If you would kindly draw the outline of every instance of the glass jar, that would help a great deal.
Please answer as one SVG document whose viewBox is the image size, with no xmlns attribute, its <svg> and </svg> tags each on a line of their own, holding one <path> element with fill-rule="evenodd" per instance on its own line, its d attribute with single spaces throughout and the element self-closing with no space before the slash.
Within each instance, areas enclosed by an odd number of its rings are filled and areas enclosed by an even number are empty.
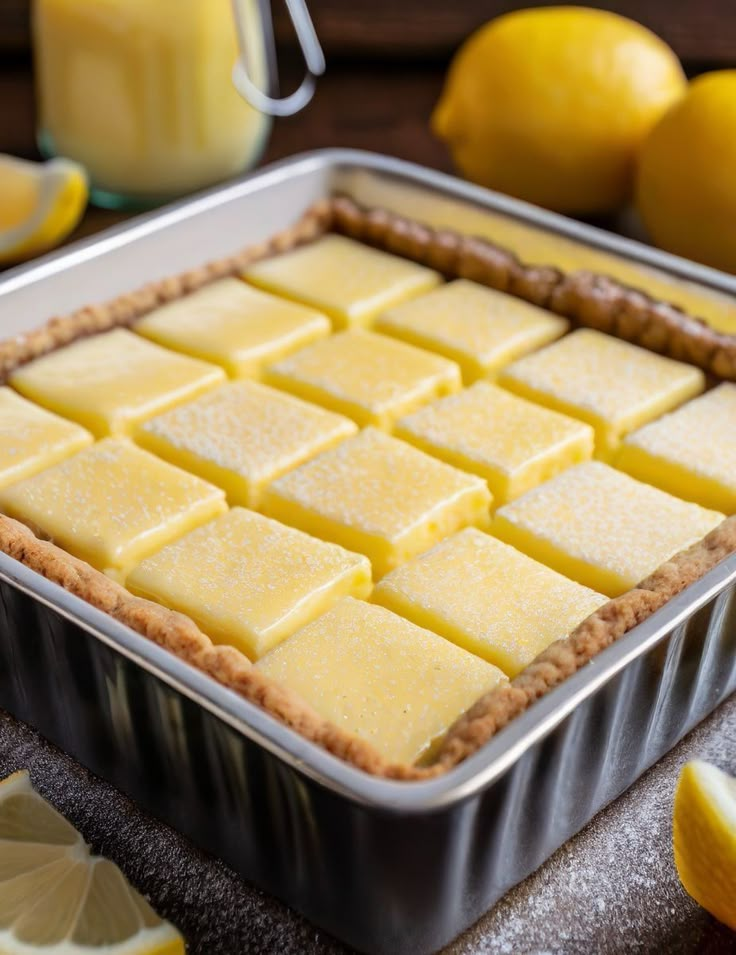
<svg viewBox="0 0 736 955">
<path fill-rule="evenodd" d="M 110 207 L 152 205 L 229 178 L 256 164 L 269 134 L 271 119 L 243 100 L 232 83 L 232 72 L 239 50 L 231 0 L 34 0 L 33 20 L 40 148 L 45 155 L 63 155 L 83 163 L 91 179 L 93 202 Z M 247 41 L 248 69 L 255 82 L 263 85 L 266 75 L 264 33 L 257 0 L 240 0 L 241 26 Z"/>
</svg>

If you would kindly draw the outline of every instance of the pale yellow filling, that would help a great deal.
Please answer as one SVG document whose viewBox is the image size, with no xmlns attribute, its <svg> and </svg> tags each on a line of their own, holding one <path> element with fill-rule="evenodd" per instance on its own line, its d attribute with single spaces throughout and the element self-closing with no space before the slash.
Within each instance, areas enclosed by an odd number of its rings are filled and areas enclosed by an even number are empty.
<svg viewBox="0 0 736 955">
<path fill-rule="evenodd" d="M 367 324 L 375 315 L 411 297 L 429 290 L 441 281 L 439 273 L 388 253 L 374 249 L 342 236 L 330 234 L 286 253 L 257 262 L 243 274 L 247 281 L 261 288 L 316 308 L 330 316 L 336 328 Z"/>
<path fill-rule="evenodd" d="M 53 411 L 77 421 L 97 436 L 129 433 L 137 423 L 181 402 L 192 398 L 225 380 L 224 371 L 213 365 L 167 350 L 124 329 L 114 330 L 77 341 L 21 367 L 10 376 L 10 384 L 24 395 Z"/>
<path fill-rule="evenodd" d="M 724 383 L 711 391 L 689 402 L 676 411 L 630 435 L 624 442 L 615 463 L 633 476 L 687 500 L 731 514 L 736 513 L 736 384 Z"/>
<path fill-rule="evenodd" d="M 315 343 L 272 366 L 265 372 L 265 381 L 348 416 L 362 426 L 370 425 L 390 431 L 397 418 L 439 397 L 458 391 L 461 387 L 461 375 L 457 364 L 442 357 L 369 331 L 352 329 Z"/>
<path fill-rule="evenodd" d="M 0 387 L 0 487 L 25 478 L 64 459 L 92 442 L 92 435 L 80 426 L 59 417 L 28 401 L 7 387 Z"/>
<path fill-rule="evenodd" d="M 351 420 L 264 385 L 248 381 L 239 381 L 211 391 L 193 401 L 176 407 L 144 423 L 136 432 L 136 440 L 149 450 L 223 488 L 231 504 L 258 508 L 264 485 L 287 471 L 355 433 L 358 429 Z"/>
<path fill-rule="evenodd" d="M 705 384 L 703 372 L 692 366 L 658 355 L 639 347 L 591 329 L 579 329 L 557 342 L 508 366 L 499 374 L 499 383 L 519 395 L 588 422 L 596 430 L 596 451 L 598 457 L 609 461 L 625 435 L 677 406 L 702 391 Z"/>
<path fill-rule="evenodd" d="M 494 375 L 500 367 L 533 350 L 549 343 L 563 335 L 569 326 L 567 321 L 520 299 L 464 279 L 459 279 L 440 286 L 423 296 L 400 305 L 379 316 L 374 324 L 377 330 L 439 353 L 459 363 L 466 383 Z"/>
<path fill-rule="evenodd" d="M 388 760 L 411 763 L 427 753 L 453 722 L 482 695 L 507 681 L 501 671 L 437 635 L 419 627 L 381 607 L 346 598 L 321 617 L 289 638 L 257 664 L 259 669 L 306 700 L 321 715 L 345 731 L 373 744 Z"/>
<path fill-rule="evenodd" d="M 395 431 L 397 436 L 457 467 L 476 474 L 487 481 L 498 507 L 574 464 L 592 458 L 595 433 L 589 425 L 520 398 L 487 382 L 478 382 L 466 390 L 436 402 L 398 421 Z"/>
<path fill-rule="evenodd" d="M 121 580 L 133 565 L 171 540 L 224 511 L 227 505 L 222 491 L 138 448 L 126 439 L 108 438 L 86 448 L 56 465 L 0 491 L 0 510 L 32 527 L 70 553 Z"/>
<path fill-rule="evenodd" d="M 384 577 L 374 591 L 373 600 L 419 625 L 432 630 L 492 663 L 513 678 L 552 642 L 565 636 L 607 600 L 604 596 L 578 584 L 481 531 L 468 527 Z"/>
<path fill-rule="evenodd" d="M 261 508 L 275 518 L 364 554 L 370 558 L 377 578 L 457 530 L 467 525 L 488 526 L 492 498 L 484 481 L 453 468 L 378 430 L 369 428 L 279 478 L 264 491 Z"/>
<path fill-rule="evenodd" d="M 328 334 L 331 326 L 328 318 L 319 312 L 260 291 L 237 279 L 225 278 L 156 310 L 134 325 L 136 332 L 164 346 L 222 366 L 232 378 L 258 378 L 264 366 L 305 345 Z"/>
<path fill-rule="evenodd" d="M 338 598 L 348 595 L 367 597 L 371 588 L 371 572 L 368 559 L 247 510 L 237 507 L 195 530 L 143 561 L 127 578 L 127 587 L 135 593 L 189 615 L 215 642 L 234 645 L 252 659 L 258 659 L 278 643 L 328 609 Z"/>
<path fill-rule="evenodd" d="M 701 539 L 723 520 L 723 514 L 683 501 L 599 462 L 588 462 L 571 468 L 497 511 L 491 529 L 496 536 L 569 577 L 607 596 L 616 596 L 630 589 L 676 553 Z"/>
</svg>

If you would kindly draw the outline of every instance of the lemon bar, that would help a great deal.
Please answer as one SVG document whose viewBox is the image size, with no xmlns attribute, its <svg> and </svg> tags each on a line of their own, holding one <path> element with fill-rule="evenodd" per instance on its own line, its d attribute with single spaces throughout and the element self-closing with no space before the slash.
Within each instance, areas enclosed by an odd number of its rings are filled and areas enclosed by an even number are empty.
<svg viewBox="0 0 736 955">
<path fill-rule="evenodd" d="M 293 690 L 325 718 L 350 733 L 373 744 L 388 760 L 411 763 L 426 754 L 458 717 L 480 697 L 507 680 L 500 670 L 429 631 L 421 628 L 381 607 L 347 597 L 335 604 L 331 610 L 290 637 L 257 664 L 260 669 L 282 685 Z"/>
<path fill-rule="evenodd" d="M 316 402 L 350 417 L 361 426 L 372 425 L 389 431 L 396 419 L 437 398 L 460 390 L 461 374 L 458 366 L 445 358 L 396 340 L 361 329 L 351 329 L 317 342 L 287 357 L 267 370 L 264 377 L 269 384 L 288 390 L 305 399 Z"/>
<path fill-rule="evenodd" d="M 603 596 L 561 575 L 493 537 L 474 528 L 466 528 L 384 577 L 374 591 L 373 600 L 417 624 L 433 631 L 493 664 L 512 679 L 552 642 L 565 636 L 608 599 Z"/>
<path fill-rule="evenodd" d="M 376 429 L 369 428 L 279 478 L 265 489 L 261 508 L 273 517 L 368 556 L 377 578 L 466 525 L 488 526 L 491 495 L 485 482 L 478 477 L 466 474 Z"/>
<path fill-rule="evenodd" d="M 234 645 L 254 661 L 330 607 L 338 598 L 348 595 L 367 597 L 371 588 L 371 568 L 367 559 L 244 508 L 235 508 L 196 529 L 144 560 L 129 576 L 125 585 L 134 593 L 189 615 L 214 642 Z"/>
<path fill-rule="evenodd" d="M 590 423 L 596 431 L 596 450 L 598 455 L 606 461 L 615 452 L 624 436 L 701 392 L 705 384 L 703 372 L 695 367 L 659 355 L 592 329 L 580 329 L 536 353 L 520 359 L 503 370 L 498 382 L 520 395 Z"/>
<path fill-rule="evenodd" d="M 376 314 L 437 285 L 442 279 L 435 271 L 338 235 L 326 235 L 320 239 L 278 256 L 261 260 L 249 268 L 244 274 L 247 281 L 265 290 L 305 304 L 323 312 L 331 318 L 336 328 L 367 324 Z"/>
<path fill-rule="evenodd" d="M 128 433 L 135 424 L 180 402 L 192 398 L 226 379 L 224 371 L 216 366 L 165 349 L 124 329 L 117 329 L 75 342 L 21 367 L 10 376 L 10 383 L 22 394 L 55 412 L 78 422 L 98 437 Z"/>
<path fill-rule="evenodd" d="M 224 489 L 231 504 L 257 508 L 265 485 L 287 471 L 357 432 L 357 426 L 349 419 L 259 383 L 243 380 L 225 385 L 142 423 L 135 435 L 139 444 L 176 465 L 192 472 Z"/>
<path fill-rule="evenodd" d="M 164 544 L 225 510 L 225 496 L 221 490 L 151 455 L 124 438 L 107 438 L 82 450 L 58 464 L 0 491 L 0 510 L 25 523 L 69 552 L 120 580 L 130 567 Z"/>
<path fill-rule="evenodd" d="M 7 387 L 0 387 L 0 487 L 27 477 L 64 459 L 92 442 L 92 435 L 80 426 L 57 416 L 25 399 Z"/>
<path fill-rule="evenodd" d="M 377 330 L 444 355 L 460 364 L 466 383 L 492 376 L 504 365 L 560 337 L 570 327 L 567 321 L 525 301 L 465 279 L 459 279 L 441 286 L 420 297 L 402 304 L 380 315 L 374 324 Z"/>
<path fill-rule="evenodd" d="M 675 411 L 626 437 L 616 460 L 616 465 L 639 479 L 655 485 L 679 497 L 731 514 L 736 513 L 736 384 L 724 383 L 711 391 L 691 401 Z"/>
<path fill-rule="evenodd" d="M 725 518 L 723 514 L 683 501 L 599 462 L 587 462 L 571 468 L 497 511 L 490 530 L 502 540 L 582 584 L 610 597 L 617 596 L 633 587 L 676 553 L 701 539 Z"/>
<path fill-rule="evenodd" d="M 487 382 L 478 381 L 468 389 L 427 406 L 397 422 L 395 432 L 397 436 L 457 467 L 481 476 L 487 481 L 497 506 L 506 503 L 572 465 L 591 458 L 593 453 L 594 435 L 592 427 L 578 420 L 529 402 Z"/>
<path fill-rule="evenodd" d="M 263 366 L 329 333 L 331 327 L 329 319 L 320 312 L 257 290 L 234 278 L 225 278 L 154 311 L 136 324 L 134 331 L 164 346 L 219 365 L 233 378 L 259 377 Z"/>
</svg>

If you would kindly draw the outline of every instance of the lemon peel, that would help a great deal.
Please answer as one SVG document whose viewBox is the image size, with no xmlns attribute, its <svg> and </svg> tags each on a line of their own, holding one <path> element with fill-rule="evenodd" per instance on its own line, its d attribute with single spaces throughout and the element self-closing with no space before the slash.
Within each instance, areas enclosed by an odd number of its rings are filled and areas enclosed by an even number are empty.
<svg viewBox="0 0 736 955">
<path fill-rule="evenodd" d="M 0 266 L 20 262 L 53 248 L 69 234 L 79 221 L 86 207 L 88 195 L 88 185 L 84 169 L 78 163 L 62 158 L 54 158 L 42 164 L 6 155 L 0 155 Z"/>
<path fill-rule="evenodd" d="M 736 931 L 736 778 L 703 761 L 695 760 L 686 764 L 681 771 L 675 795 L 673 817 L 673 838 L 675 862 L 680 879 L 688 894 L 720 921 Z"/>
</svg>

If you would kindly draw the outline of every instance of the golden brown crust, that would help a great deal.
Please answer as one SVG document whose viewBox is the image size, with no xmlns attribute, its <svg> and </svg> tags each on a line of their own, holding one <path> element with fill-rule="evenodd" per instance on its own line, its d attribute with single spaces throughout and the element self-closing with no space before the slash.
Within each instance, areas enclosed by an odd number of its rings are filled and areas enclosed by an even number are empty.
<svg viewBox="0 0 736 955">
<path fill-rule="evenodd" d="M 329 752 L 371 774 L 402 780 L 428 779 L 447 771 L 475 751 L 534 702 L 736 550 L 736 516 L 728 519 L 700 542 L 666 562 L 636 588 L 602 606 L 566 638 L 551 645 L 511 682 L 479 699 L 448 732 L 431 766 L 422 767 L 389 763 L 373 747 L 320 717 L 305 701 L 268 678 L 233 647 L 214 645 L 189 618 L 133 595 L 101 573 L 34 534 L 23 525 L 0 514 L 0 549 L 215 679 Z M 129 324 L 161 304 L 183 296 L 219 278 L 240 273 L 249 263 L 311 240 L 331 228 L 435 268 L 450 277 L 463 276 L 510 293 L 589 326 L 698 365 L 723 378 L 736 379 L 736 338 L 720 334 L 675 308 L 604 277 L 582 272 L 565 275 L 551 267 L 525 267 L 511 252 L 487 241 L 427 227 L 381 209 L 363 210 L 350 199 L 338 198 L 317 204 L 297 224 L 265 242 L 227 258 L 147 286 L 102 305 L 85 307 L 67 317 L 51 319 L 44 327 L 0 345 L 0 383 L 19 365 L 86 335 Z"/>
<path fill-rule="evenodd" d="M 655 300 L 644 292 L 627 286 L 607 276 L 581 271 L 565 274 L 552 266 L 526 266 L 510 251 L 486 239 L 458 235 L 449 230 L 435 230 L 385 210 L 365 210 L 348 197 L 337 197 L 333 203 L 333 227 L 344 234 L 433 267 L 449 277 L 464 277 L 552 310 L 578 324 L 598 329 L 652 350 L 696 365 L 721 379 L 736 380 L 736 336 L 720 333 L 701 319 L 690 316 L 674 305 Z"/>
</svg>

